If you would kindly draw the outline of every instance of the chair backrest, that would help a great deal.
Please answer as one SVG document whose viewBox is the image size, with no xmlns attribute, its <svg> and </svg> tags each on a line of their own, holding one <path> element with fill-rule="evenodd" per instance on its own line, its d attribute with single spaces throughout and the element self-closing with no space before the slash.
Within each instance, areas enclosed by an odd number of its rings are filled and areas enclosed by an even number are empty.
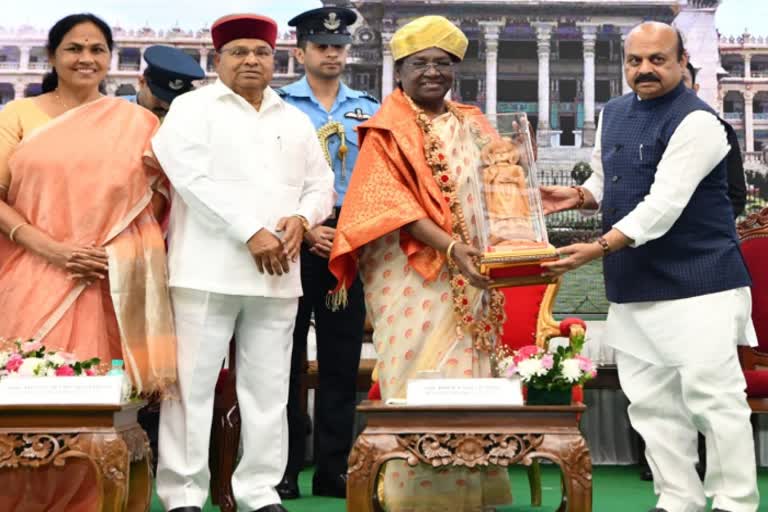
<svg viewBox="0 0 768 512">
<path fill-rule="evenodd" d="M 552 318 L 552 308 L 556 294 L 561 283 L 557 283 L 504 288 L 506 320 L 503 327 L 504 332 L 499 343 L 511 352 L 525 345 L 537 344 L 544 347 L 548 338 L 559 333 L 559 324 Z"/>
<path fill-rule="evenodd" d="M 765 262 L 768 258 L 768 208 L 764 208 L 761 212 L 751 215 L 737 226 L 738 231 L 741 241 L 741 248 L 744 259 L 751 275 L 752 281 L 751 293 L 752 297 L 752 318 L 757 333 L 760 351 L 768 352 L 768 266 Z"/>
</svg>

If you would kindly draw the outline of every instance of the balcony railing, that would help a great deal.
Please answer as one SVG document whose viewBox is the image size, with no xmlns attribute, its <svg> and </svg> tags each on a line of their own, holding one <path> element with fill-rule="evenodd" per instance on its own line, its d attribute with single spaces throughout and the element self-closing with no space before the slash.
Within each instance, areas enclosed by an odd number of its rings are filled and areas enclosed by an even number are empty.
<svg viewBox="0 0 768 512">
<path fill-rule="evenodd" d="M 45 70 L 49 68 L 49 66 L 48 62 L 30 62 L 28 65 L 28 69 L 33 70 Z"/>
<path fill-rule="evenodd" d="M 121 71 L 137 71 L 141 68 L 139 63 L 120 63 L 118 66 L 118 70 Z"/>
<path fill-rule="evenodd" d="M 726 120 L 742 120 L 744 114 L 740 112 L 727 112 L 723 114 L 723 118 Z"/>
<path fill-rule="evenodd" d="M 522 112 L 533 114 L 538 113 L 538 103 L 534 102 L 497 102 L 497 113 Z"/>
<path fill-rule="evenodd" d="M 20 63 L 18 62 L 0 62 L 0 69 L 19 69 L 20 67 Z"/>
</svg>

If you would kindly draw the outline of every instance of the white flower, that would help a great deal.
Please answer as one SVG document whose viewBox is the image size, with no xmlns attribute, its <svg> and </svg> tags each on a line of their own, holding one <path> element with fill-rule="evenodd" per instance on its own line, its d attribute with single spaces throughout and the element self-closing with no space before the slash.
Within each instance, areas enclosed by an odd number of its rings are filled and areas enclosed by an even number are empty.
<svg viewBox="0 0 768 512">
<path fill-rule="evenodd" d="M 45 375 L 47 377 L 55 377 L 56 375 L 56 370 L 52 367 L 50 367 L 46 370 Z"/>
<path fill-rule="evenodd" d="M 6 352 L 0 351 L 0 368 L 4 368 L 7 362 L 10 357 L 10 352 Z"/>
<path fill-rule="evenodd" d="M 45 359 L 52 364 L 57 367 L 68 363 L 58 352 L 51 354 L 46 354 Z"/>
<path fill-rule="evenodd" d="M 45 363 L 44 359 L 31 357 L 24 359 L 22 364 L 18 371 L 19 376 L 27 377 L 36 376 L 35 372 L 41 368 Z"/>
<path fill-rule="evenodd" d="M 561 362 L 562 374 L 565 379 L 570 382 L 574 382 L 578 380 L 582 377 L 582 371 L 580 368 L 580 363 L 578 359 L 566 359 Z"/>
<path fill-rule="evenodd" d="M 542 376 L 547 374 L 548 370 L 543 367 L 539 358 L 531 358 L 519 362 L 517 368 L 519 374 L 524 382 L 527 382 L 535 376 Z"/>
</svg>

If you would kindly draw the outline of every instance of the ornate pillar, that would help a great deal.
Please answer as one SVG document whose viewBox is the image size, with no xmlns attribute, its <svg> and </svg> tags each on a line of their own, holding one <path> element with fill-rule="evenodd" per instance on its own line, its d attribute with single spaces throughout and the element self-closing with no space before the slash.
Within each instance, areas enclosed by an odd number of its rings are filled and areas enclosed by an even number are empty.
<svg viewBox="0 0 768 512">
<path fill-rule="evenodd" d="M 594 121 L 595 117 L 595 53 L 597 25 L 591 24 L 583 24 L 581 28 L 583 40 L 584 64 L 583 95 L 584 93 L 584 112 L 583 141 L 586 146 L 593 146 L 595 134 L 596 126 Z"/>
<path fill-rule="evenodd" d="M 119 61 L 120 49 L 116 47 L 114 47 L 112 51 L 110 67 L 110 70 L 113 72 L 118 71 L 119 67 Z"/>
<path fill-rule="evenodd" d="M 744 54 L 744 78 L 747 79 L 751 78 L 751 59 L 752 55 L 748 53 Z"/>
<path fill-rule="evenodd" d="M 626 40 L 629 33 L 633 27 L 627 26 L 620 26 L 621 33 L 622 47 L 621 71 L 622 81 L 622 94 L 626 94 L 632 91 L 632 90 L 627 81 L 626 76 L 624 70 L 625 52 Z"/>
<path fill-rule="evenodd" d="M 394 62 L 390 46 L 390 42 L 394 32 L 381 32 L 382 46 L 382 74 L 381 101 L 392 92 L 394 80 Z"/>
<path fill-rule="evenodd" d="M 23 82 L 17 82 L 14 86 L 14 99 L 19 99 L 24 97 L 24 92 L 26 88 L 27 84 Z"/>
<path fill-rule="evenodd" d="M 208 61 L 208 49 L 204 47 L 200 49 L 200 57 L 199 64 L 205 73 L 207 73 Z"/>
<path fill-rule="evenodd" d="M 108 95 L 111 96 L 115 96 L 116 93 L 118 88 L 118 84 L 113 80 L 109 80 L 106 84 L 106 90 Z"/>
<path fill-rule="evenodd" d="M 754 131 L 753 108 L 754 92 L 750 90 L 743 91 L 744 107 L 745 144 L 744 152 L 754 152 Z"/>
<path fill-rule="evenodd" d="M 147 66 L 146 62 L 144 59 L 144 53 L 146 49 L 146 47 L 141 47 L 140 50 L 140 60 L 139 64 L 140 64 L 139 70 L 142 74 L 143 73 Z"/>
<path fill-rule="evenodd" d="M 538 118 L 537 141 L 539 147 L 548 147 L 550 144 L 549 136 L 550 124 L 549 120 L 550 114 L 550 64 L 551 42 L 552 31 L 556 23 L 548 22 L 539 22 L 533 24 L 537 34 L 538 66 Z"/>
<path fill-rule="evenodd" d="M 294 75 L 295 73 L 295 58 L 293 54 L 293 52 L 289 52 L 288 69 L 287 71 L 288 75 Z"/>
<path fill-rule="evenodd" d="M 20 46 L 20 54 L 19 69 L 22 71 L 27 71 L 29 67 L 29 63 L 30 53 L 31 48 L 28 46 Z"/>
<path fill-rule="evenodd" d="M 500 31 L 504 24 L 504 21 L 491 21 L 489 22 L 479 22 L 483 29 L 486 51 L 485 74 L 486 85 L 485 108 L 486 115 L 494 126 L 496 125 L 497 101 L 497 77 L 498 55 L 498 43 Z"/>
</svg>

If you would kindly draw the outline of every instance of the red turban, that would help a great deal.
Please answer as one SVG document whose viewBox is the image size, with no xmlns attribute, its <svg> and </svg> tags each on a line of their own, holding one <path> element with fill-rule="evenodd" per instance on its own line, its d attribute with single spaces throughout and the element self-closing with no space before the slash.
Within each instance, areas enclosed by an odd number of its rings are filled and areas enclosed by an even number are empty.
<svg viewBox="0 0 768 512">
<path fill-rule="evenodd" d="M 269 17 L 252 14 L 234 14 L 222 17 L 215 21 L 211 28 L 211 32 L 214 48 L 219 51 L 223 45 L 233 40 L 240 39 L 259 39 L 265 41 L 274 49 L 277 37 L 277 25 L 275 21 Z"/>
</svg>

